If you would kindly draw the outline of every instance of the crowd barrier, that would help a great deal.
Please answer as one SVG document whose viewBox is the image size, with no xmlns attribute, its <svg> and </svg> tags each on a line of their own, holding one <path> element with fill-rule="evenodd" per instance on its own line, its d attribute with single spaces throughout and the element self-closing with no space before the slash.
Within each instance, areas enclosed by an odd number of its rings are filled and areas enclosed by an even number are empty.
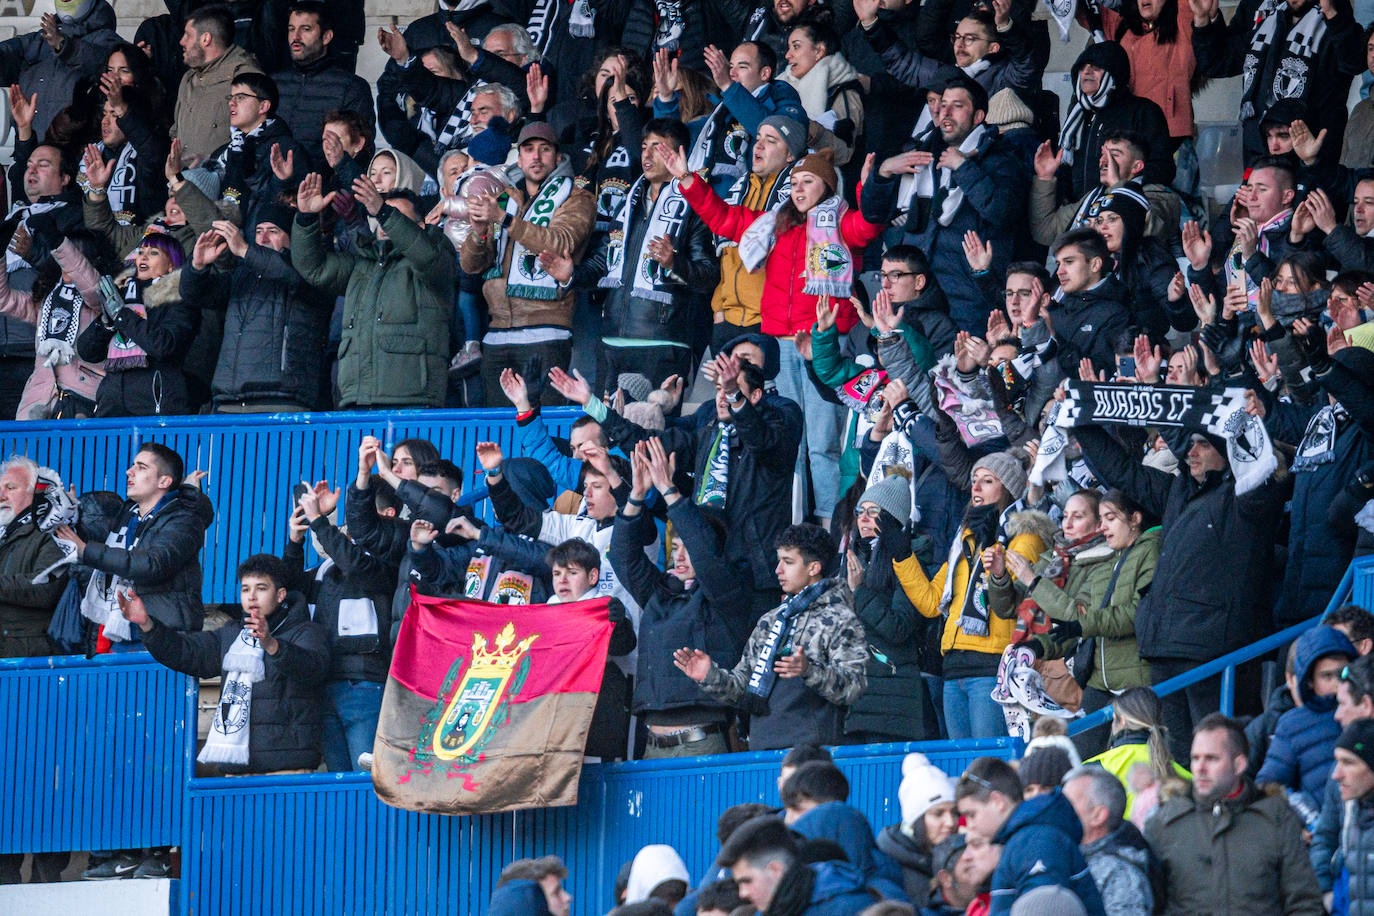
<svg viewBox="0 0 1374 916">
<path fill-rule="evenodd" d="M 0 455 L 22 454 L 57 471 L 76 491 L 109 490 L 124 494 L 126 472 L 141 441 L 164 443 L 184 457 L 187 472 L 198 468 L 210 474 L 202 486 L 215 506 L 215 521 L 207 533 L 202 559 L 204 571 L 203 600 L 212 603 L 234 602 L 239 589 L 233 575 L 240 560 L 256 552 L 280 553 L 285 542 L 293 485 L 322 479 L 345 490 L 357 473 L 357 449 L 364 435 L 376 435 L 388 451 L 396 442 L 412 436 L 431 440 L 442 454 L 465 470 L 477 468 L 473 452 L 478 441 L 495 441 L 512 453 L 515 422 L 511 409 L 448 410 L 94 419 L 0 424 Z M 563 435 L 580 412 L 571 407 L 544 411 L 545 422 L 556 435 Z"/>
</svg>

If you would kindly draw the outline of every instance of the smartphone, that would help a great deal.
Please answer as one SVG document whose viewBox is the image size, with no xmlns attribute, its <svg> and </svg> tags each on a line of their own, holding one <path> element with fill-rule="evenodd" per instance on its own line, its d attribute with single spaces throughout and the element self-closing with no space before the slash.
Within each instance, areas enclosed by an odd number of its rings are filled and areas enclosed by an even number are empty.
<svg viewBox="0 0 1374 916">
<path fill-rule="evenodd" d="M 305 493 L 310 491 L 309 485 L 304 482 L 299 482 L 293 487 L 292 496 L 292 501 L 293 509 L 300 507 L 301 498 Z"/>
<path fill-rule="evenodd" d="M 1134 357 L 1124 357 L 1118 357 L 1118 377 L 1123 378 L 1136 378 L 1136 362 Z"/>
</svg>

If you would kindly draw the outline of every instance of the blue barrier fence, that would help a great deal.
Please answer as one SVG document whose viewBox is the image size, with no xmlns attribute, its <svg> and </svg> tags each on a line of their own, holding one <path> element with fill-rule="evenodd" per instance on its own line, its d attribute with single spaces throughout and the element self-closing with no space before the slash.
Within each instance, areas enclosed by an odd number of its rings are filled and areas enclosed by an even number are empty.
<svg viewBox="0 0 1374 916">
<path fill-rule="evenodd" d="M 91 658 L 0 659 L 0 760 L 5 762 L 0 787 L 0 852 L 112 849 L 177 844 L 183 835 L 183 803 L 186 783 L 192 774 L 197 689 L 193 680 L 156 664 L 146 653 Z"/>
<path fill-rule="evenodd" d="M 378 801 L 367 774 L 320 775 L 191 780 L 187 796 L 188 843 L 183 849 L 181 886 L 183 914 L 348 914 L 483 913 L 502 865 L 521 857 L 556 854 L 568 864 L 574 914 L 591 916 L 611 909 L 614 874 L 646 843 L 667 843 L 678 849 L 695 880 L 706 873 L 717 851 L 714 820 L 727 806 L 747 802 L 777 803 L 776 779 L 781 751 L 717 757 L 586 766 L 580 782 L 578 806 L 477 817 L 426 815 L 390 808 Z M 896 795 L 904 753 L 918 749 L 953 776 L 959 774 L 975 756 L 1011 757 L 1020 747 L 1012 738 L 975 741 L 836 748 L 836 760 L 851 782 L 851 800 L 877 828 L 899 820 Z M 252 867 L 250 863 L 291 863 L 286 880 L 281 869 Z"/>
<path fill-rule="evenodd" d="M 302 480 L 328 479 L 332 486 L 347 488 L 357 473 L 357 449 L 364 435 L 376 435 L 388 451 L 399 440 L 415 436 L 431 440 L 442 454 L 464 468 L 475 467 L 474 448 L 478 441 L 496 441 L 511 454 L 515 427 L 512 411 L 491 409 L 212 416 L 0 423 L 0 455 L 21 454 L 55 470 L 79 492 L 106 490 L 125 493 L 125 473 L 141 441 L 161 441 L 184 457 L 187 471 L 198 469 L 210 472 L 203 488 L 216 507 L 216 520 L 207 533 L 202 559 L 204 571 L 203 599 L 208 602 L 233 602 L 238 590 L 234 575 L 238 561 L 258 551 L 279 554 L 285 541 L 293 486 Z M 570 407 L 544 411 L 544 420 L 554 434 L 564 435 L 580 411 Z"/>
</svg>

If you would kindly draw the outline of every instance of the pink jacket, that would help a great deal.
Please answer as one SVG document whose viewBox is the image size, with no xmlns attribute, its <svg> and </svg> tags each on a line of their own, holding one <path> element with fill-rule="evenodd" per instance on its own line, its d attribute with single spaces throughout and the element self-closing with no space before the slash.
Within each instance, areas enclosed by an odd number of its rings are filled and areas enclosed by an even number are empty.
<svg viewBox="0 0 1374 916">
<path fill-rule="evenodd" d="M 15 420 L 45 419 L 60 388 L 93 401 L 104 374 L 103 363 L 87 363 L 74 356 L 70 363 L 53 368 L 43 367 L 41 359 L 36 360 L 34 371 L 25 387 Z M 98 319 L 100 312 L 94 293 L 100 276 L 74 245 L 65 240 L 54 252 L 54 258 L 82 292 L 85 303 L 82 307 L 78 335 L 93 321 Z M 17 292 L 9 287 L 7 274 L 0 270 L 0 313 L 33 324 L 37 323 L 41 305 L 30 294 Z"/>
</svg>

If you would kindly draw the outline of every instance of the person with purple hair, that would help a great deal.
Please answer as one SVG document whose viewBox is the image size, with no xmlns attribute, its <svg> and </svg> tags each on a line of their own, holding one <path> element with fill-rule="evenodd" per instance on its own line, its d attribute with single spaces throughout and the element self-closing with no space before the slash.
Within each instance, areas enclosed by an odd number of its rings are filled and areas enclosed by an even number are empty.
<svg viewBox="0 0 1374 916">
<path fill-rule="evenodd" d="M 189 399 L 182 364 L 199 326 L 199 314 L 183 305 L 180 295 L 180 270 L 186 257 L 180 243 L 168 233 L 149 232 L 119 274 L 113 279 L 99 274 L 79 253 L 63 265 L 85 301 L 96 303 L 101 311 L 100 319 L 90 323 L 77 339 L 77 353 L 83 361 L 105 363 L 105 375 L 96 392 L 96 416 L 136 416 L 186 413 Z"/>
</svg>

